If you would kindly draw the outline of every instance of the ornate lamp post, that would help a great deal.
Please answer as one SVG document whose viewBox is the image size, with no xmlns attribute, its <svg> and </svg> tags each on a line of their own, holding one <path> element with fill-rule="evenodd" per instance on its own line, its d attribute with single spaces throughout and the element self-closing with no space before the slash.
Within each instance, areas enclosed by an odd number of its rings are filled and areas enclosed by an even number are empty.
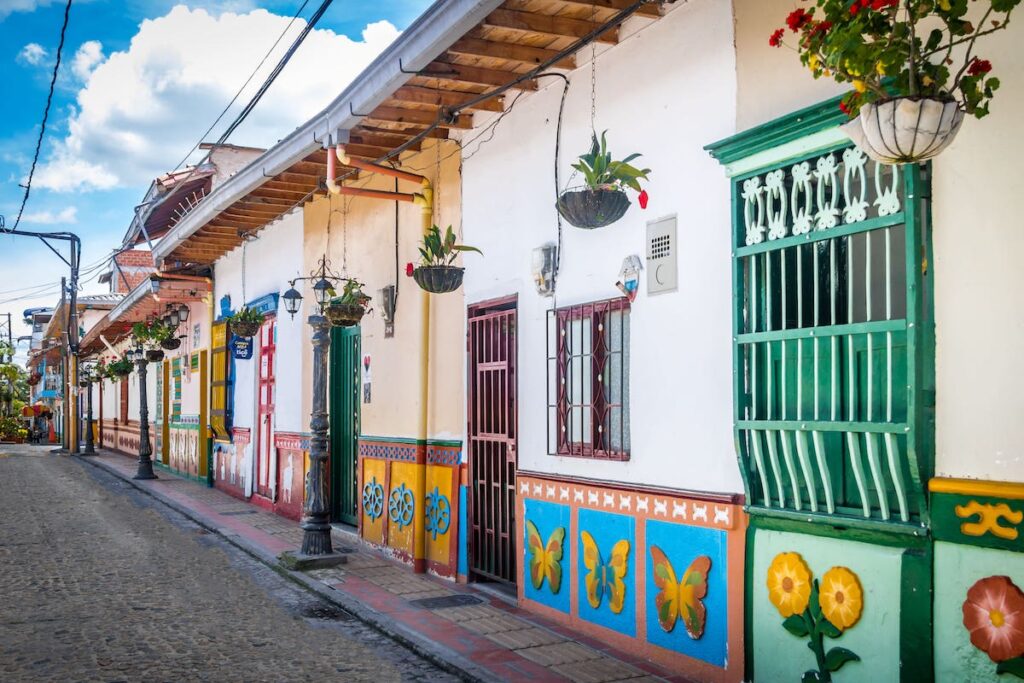
<svg viewBox="0 0 1024 683">
<path fill-rule="evenodd" d="M 331 297 L 332 283 L 343 280 L 330 271 L 324 256 L 317 270 L 308 277 L 295 278 L 289 282 L 289 290 L 282 295 L 286 309 L 293 319 L 299 309 L 303 296 L 294 288 L 297 281 L 314 280 L 313 291 L 319 310 L 307 318 L 312 329 L 313 359 L 313 390 L 311 420 L 310 463 L 305 482 L 305 496 L 302 519 L 300 525 L 304 532 L 301 550 L 297 553 L 284 553 L 281 558 L 285 565 L 294 569 L 320 568 L 343 563 L 347 560 L 346 554 L 333 552 L 329 511 L 330 495 L 326 469 L 327 463 L 328 420 L 327 413 L 327 366 L 331 324 L 324 315 L 324 309 Z"/>
<path fill-rule="evenodd" d="M 135 363 L 139 376 L 140 398 L 139 456 L 137 472 L 133 478 L 139 480 L 158 479 L 153 468 L 152 457 L 152 448 L 150 443 L 147 395 L 147 368 L 148 362 L 144 348 L 140 345 L 128 351 L 125 358 Z"/>
<path fill-rule="evenodd" d="M 91 364 L 85 367 L 82 373 L 81 383 L 86 390 L 86 401 L 87 409 L 86 424 L 85 447 L 82 455 L 93 455 L 96 453 L 94 443 L 94 429 L 92 388 L 93 382 L 99 378 L 95 376 L 95 365 Z"/>
</svg>

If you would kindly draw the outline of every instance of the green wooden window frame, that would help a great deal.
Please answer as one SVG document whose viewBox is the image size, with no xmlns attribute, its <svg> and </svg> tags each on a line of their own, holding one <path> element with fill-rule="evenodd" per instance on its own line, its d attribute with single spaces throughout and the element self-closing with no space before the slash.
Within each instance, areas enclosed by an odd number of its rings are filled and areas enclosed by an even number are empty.
<svg viewBox="0 0 1024 683">
<path fill-rule="evenodd" d="M 709 147 L 714 155 L 740 169 L 732 178 L 734 421 L 738 458 L 750 514 L 922 534 L 928 520 L 926 486 L 932 472 L 934 420 L 934 331 L 932 311 L 929 167 L 916 165 L 895 167 L 874 163 L 839 135 L 822 134 L 830 119 L 804 116 L 819 128 L 807 132 L 828 145 L 802 144 L 792 122 L 762 128 L 759 136 L 744 135 Z M 782 137 L 778 160 L 743 170 L 743 148 L 767 162 L 772 136 Z"/>
</svg>

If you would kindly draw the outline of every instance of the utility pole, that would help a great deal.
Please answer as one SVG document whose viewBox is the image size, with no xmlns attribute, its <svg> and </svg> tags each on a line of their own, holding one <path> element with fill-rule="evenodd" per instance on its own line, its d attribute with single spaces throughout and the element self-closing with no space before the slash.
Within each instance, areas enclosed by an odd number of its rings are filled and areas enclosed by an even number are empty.
<svg viewBox="0 0 1024 683">
<path fill-rule="evenodd" d="M 7 342 L 8 350 L 10 357 L 6 357 L 6 354 L 0 354 L 0 364 L 7 363 L 13 364 L 14 360 L 14 348 L 12 330 L 12 324 L 11 313 L 6 313 Z M 5 402 L 5 410 L 4 415 L 10 416 L 12 412 L 15 387 L 15 382 L 8 377 L 7 381 L 9 393 Z"/>
<path fill-rule="evenodd" d="M 78 439 L 78 425 L 75 417 L 78 404 L 78 323 L 77 296 L 81 250 L 81 240 L 74 232 L 39 232 L 10 229 L 6 229 L 4 218 L 0 215 L 0 233 L 38 238 L 55 254 L 69 266 L 71 279 L 62 278 L 61 296 L 63 303 L 68 292 L 70 292 L 70 303 L 66 323 L 67 334 L 64 382 L 65 398 L 65 423 L 64 446 L 71 454 L 78 454 L 80 450 Z M 70 242 L 70 258 L 66 258 L 50 243 L 51 239 Z"/>
</svg>

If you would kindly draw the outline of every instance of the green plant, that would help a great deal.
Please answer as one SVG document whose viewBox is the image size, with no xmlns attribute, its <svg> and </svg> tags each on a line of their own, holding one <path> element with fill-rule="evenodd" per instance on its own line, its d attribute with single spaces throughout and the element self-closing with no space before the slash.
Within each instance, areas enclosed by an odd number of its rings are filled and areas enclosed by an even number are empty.
<svg viewBox="0 0 1024 683">
<path fill-rule="evenodd" d="M 419 248 L 421 266 L 452 266 L 460 252 L 474 252 L 482 254 L 480 250 L 474 247 L 455 243 L 456 236 L 450 224 L 442 238 L 440 229 L 437 225 L 433 225 L 425 234 Z"/>
<path fill-rule="evenodd" d="M 590 152 L 580 156 L 578 161 L 571 166 L 583 175 L 587 186 L 592 189 L 621 189 L 628 187 L 638 192 L 643 191 L 639 181 L 647 179 L 651 169 L 639 169 L 628 163 L 642 155 L 635 153 L 621 160 L 615 161 L 607 150 L 606 131 L 599 138 L 593 134 Z"/>
<path fill-rule="evenodd" d="M 265 318 L 264 314 L 258 310 L 243 306 L 228 319 L 232 322 L 245 323 L 251 323 L 262 324 Z"/>
<path fill-rule="evenodd" d="M 363 292 L 362 288 L 364 284 L 353 278 L 346 278 L 344 283 L 340 297 L 333 288 L 327 291 L 332 296 L 331 303 L 346 305 L 357 305 L 363 308 L 372 298 Z"/>
<path fill-rule="evenodd" d="M 174 336 L 175 329 L 164 323 L 159 319 L 151 319 L 144 322 L 136 322 L 132 327 L 132 336 L 140 343 L 152 346 L 156 346 Z"/>
<path fill-rule="evenodd" d="M 965 112 L 979 118 L 988 114 L 990 101 L 1000 84 L 998 79 L 989 75 L 993 64 L 974 55 L 973 51 L 978 38 L 1006 28 L 1011 12 L 1022 0 L 880 0 L 814 0 L 814 6 L 807 10 L 800 7 L 789 14 L 785 22 L 797 39 L 795 48 L 802 63 L 810 69 L 814 78 L 829 77 L 841 83 L 850 83 L 853 89 L 841 102 L 840 109 L 853 117 L 864 104 L 889 98 L 894 95 L 956 100 Z M 768 40 L 774 48 L 784 45 L 785 28 L 778 28 Z M 976 24 L 967 19 L 969 5 L 976 7 L 980 17 Z"/>
<path fill-rule="evenodd" d="M 0 438 L 5 439 L 10 439 L 18 437 L 24 437 L 19 433 L 23 431 L 21 420 L 14 416 L 0 418 Z"/>
<path fill-rule="evenodd" d="M 111 362 L 107 367 L 112 379 L 118 379 L 131 373 L 133 369 L 133 363 L 125 358 L 121 358 Z"/>
</svg>

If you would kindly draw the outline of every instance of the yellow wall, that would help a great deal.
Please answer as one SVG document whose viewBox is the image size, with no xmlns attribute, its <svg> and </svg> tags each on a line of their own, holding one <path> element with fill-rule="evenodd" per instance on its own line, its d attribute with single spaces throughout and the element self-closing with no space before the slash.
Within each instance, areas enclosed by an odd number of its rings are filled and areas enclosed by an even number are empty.
<svg viewBox="0 0 1024 683">
<path fill-rule="evenodd" d="M 368 435 L 419 438 L 419 350 L 421 343 L 421 296 L 426 296 L 405 273 L 405 263 L 418 261 L 418 245 L 422 229 L 422 207 L 400 202 L 397 274 L 399 291 L 394 338 L 385 339 L 379 289 L 396 282 L 395 235 L 395 202 L 357 197 L 336 196 L 314 200 L 304 208 L 304 275 L 315 268 L 325 250 L 335 272 L 360 279 L 373 300 L 361 326 L 362 354 L 372 357 L 372 402 L 362 404 L 361 432 Z M 431 295 L 429 438 L 462 438 L 465 427 L 463 381 L 464 348 L 464 297 L 461 289 L 451 294 Z M 435 210 L 435 221 L 443 228 L 450 224 L 460 232 L 460 197 L 459 152 L 454 142 L 426 141 L 422 152 L 402 156 L 402 169 L 424 175 L 433 181 L 440 211 Z M 362 173 L 357 181 L 347 180 L 346 185 L 392 191 L 396 188 L 393 178 Z M 303 353 L 303 387 L 310 387 L 312 372 L 311 353 Z M 308 317 L 314 298 L 307 282 L 301 315 Z M 415 183 L 399 180 L 399 192 L 419 192 Z M 310 413 L 310 390 L 302 391 L 304 416 Z M 440 186 L 436 181 L 437 149 L 441 149 Z M 310 329 L 305 325 L 303 349 L 310 349 Z M 470 255 L 469 267 L 481 267 L 483 259 Z M 327 216 L 331 215 L 330 243 L 327 247 Z"/>
</svg>

